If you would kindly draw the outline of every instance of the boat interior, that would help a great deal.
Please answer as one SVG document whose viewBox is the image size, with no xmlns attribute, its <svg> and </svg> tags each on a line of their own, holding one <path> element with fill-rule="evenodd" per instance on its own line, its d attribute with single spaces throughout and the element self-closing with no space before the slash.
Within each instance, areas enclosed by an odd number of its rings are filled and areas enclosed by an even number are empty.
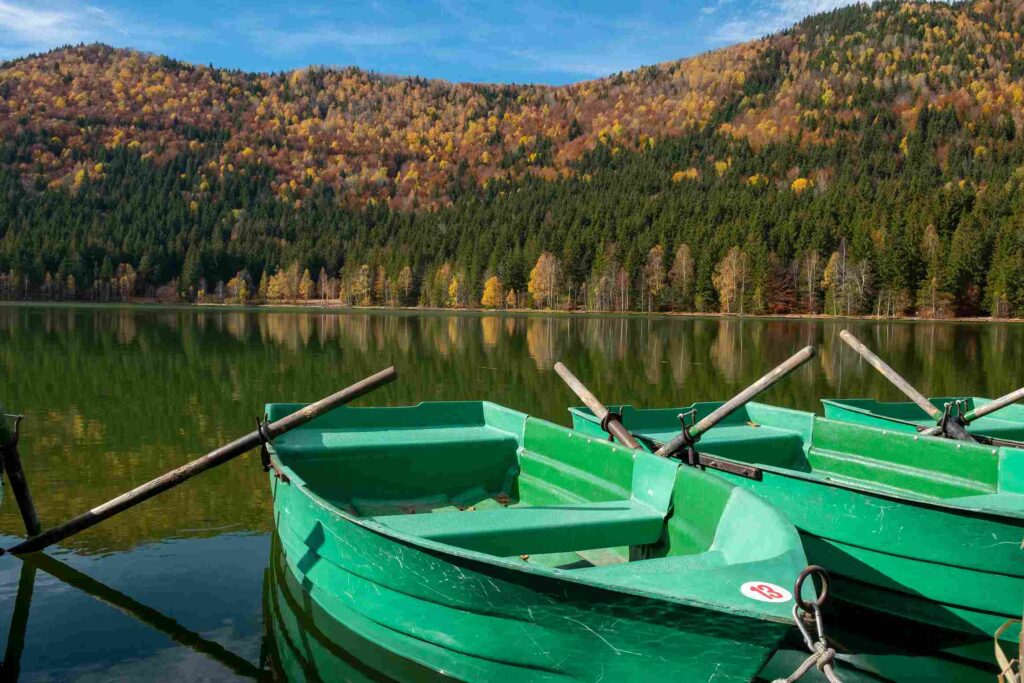
<svg viewBox="0 0 1024 683">
<path fill-rule="evenodd" d="M 914 432 L 918 426 L 926 427 L 934 425 L 935 421 L 927 415 L 915 404 L 909 401 L 891 402 L 880 402 L 873 399 L 824 399 L 822 402 L 826 417 L 870 424 L 883 420 L 899 425 L 903 425 Z M 968 430 L 973 433 L 1004 439 L 1019 441 L 1024 440 L 1024 404 L 1014 404 L 972 422 Z M 927 400 L 941 410 L 946 404 L 961 401 L 965 411 L 973 410 L 987 403 L 990 399 L 977 397 L 934 397 Z"/>
<path fill-rule="evenodd" d="M 655 587 L 679 581 L 680 571 L 777 560 L 786 584 L 792 581 L 803 557 L 794 529 L 775 510 L 741 488 L 678 463 L 589 436 L 487 402 L 452 402 L 390 408 L 340 408 L 274 440 L 274 457 L 317 496 L 342 512 L 394 532 L 532 565 L 601 574 L 608 581 L 621 574 Z M 267 414 L 272 421 L 298 408 L 293 404 L 271 404 Z"/>
<path fill-rule="evenodd" d="M 847 422 L 819 417 L 811 413 L 751 402 L 702 435 L 697 447 L 698 452 L 754 466 L 794 472 L 840 484 L 955 504 L 988 504 L 1009 511 L 1024 511 L 1024 464 L 1013 449 L 1004 449 L 890 430 L 874 429 Z M 680 432 L 680 414 L 690 425 L 722 404 L 710 402 L 672 409 L 636 409 L 630 406 L 610 407 L 623 415 L 623 424 L 653 449 Z M 601 433 L 599 423 L 587 409 L 571 409 L 576 429 L 595 435 Z"/>
</svg>

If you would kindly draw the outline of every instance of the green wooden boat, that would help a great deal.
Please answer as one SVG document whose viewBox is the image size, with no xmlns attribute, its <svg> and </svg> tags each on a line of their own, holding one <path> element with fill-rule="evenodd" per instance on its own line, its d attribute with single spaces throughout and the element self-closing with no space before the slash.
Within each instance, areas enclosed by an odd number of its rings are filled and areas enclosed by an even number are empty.
<svg viewBox="0 0 1024 683">
<path fill-rule="evenodd" d="M 466 681 L 610 681 L 670 676 L 675 680 L 750 680 L 792 627 L 790 586 L 806 562 L 797 532 L 776 509 L 740 487 L 672 461 L 595 439 L 490 403 L 462 402 L 391 408 L 339 408 L 275 439 L 268 449 L 276 526 L 288 570 L 318 608 L 366 641 L 430 669 Z M 271 404 L 266 412 L 273 421 L 300 408 L 298 404 Z"/>
<path fill-rule="evenodd" d="M 266 651 L 273 679 L 299 683 L 327 681 L 346 681 L 352 683 L 380 683 L 384 681 L 418 682 L 451 681 L 456 679 L 406 659 L 365 638 L 319 605 L 288 567 L 277 534 L 272 539 L 270 566 L 265 574 L 263 603 Z M 900 631 L 875 633 L 870 638 L 833 629 L 830 623 L 828 633 L 858 654 L 839 654 L 836 666 L 840 679 L 845 683 L 871 683 L 913 680 L 940 683 L 990 683 L 993 679 L 993 668 L 973 665 L 958 658 L 942 657 L 928 650 L 908 649 L 903 624 Z M 806 658 L 808 651 L 794 632 L 782 645 L 754 679 L 755 683 L 767 683 L 789 676 Z M 825 680 L 811 673 L 803 681 Z M 914 645 L 922 644 L 919 632 L 914 639 Z"/>
<path fill-rule="evenodd" d="M 822 401 L 825 417 L 864 425 L 904 432 L 915 432 L 935 426 L 935 421 L 913 402 L 881 402 L 870 399 L 826 399 Z M 1017 442 L 1024 447 L 1024 404 L 1015 404 L 1003 408 L 994 413 L 977 419 L 965 427 L 971 435 L 999 440 Z M 941 410 L 948 403 L 962 402 L 965 410 L 973 410 L 990 402 L 989 398 L 973 397 L 938 397 L 927 400 Z"/>
<path fill-rule="evenodd" d="M 803 412 L 751 402 L 702 436 L 696 447 L 716 475 L 760 495 L 786 514 L 800 531 L 809 562 L 827 567 L 836 585 L 831 598 L 989 639 L 1004 620 L 1018 616 L 1024 604 L 1024 560 L 1020 548 L 1024 533 L 1024 463 L 1017 449 L 925 437 L 824 418 Z M 684 408 L 640 410 L 627 406 L 609 408 L 621 412 L 623 424 L 653 450 L 680 432 L 679 415 L 694 411 L 698 420 L 722 404 L 698 403 Z M 601 427 L 588 409 L 571 409 L 574 427 L 584 435 L 602 436 Z"/>
</svg>

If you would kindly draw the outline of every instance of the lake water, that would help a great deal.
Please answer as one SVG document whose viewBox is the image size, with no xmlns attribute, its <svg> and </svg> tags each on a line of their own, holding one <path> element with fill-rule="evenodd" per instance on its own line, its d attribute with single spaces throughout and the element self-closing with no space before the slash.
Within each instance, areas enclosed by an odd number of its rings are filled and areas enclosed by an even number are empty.
<svg viewBox="0 0 1024 683">
<path fill-rule="evenodd" d="M 551 368 L 562 360 L 605 401 L 655 407 L 726 398 L 808 343 L 818 346 L 820 355 L 763 397 L 765 401 L 814 411 L 823 396 L 865 396 L 898 401 L 902 396 L 838 339 L 846 326 L 927 394 L 1000 395 L 1024 383 L 1024 325 L 1001 324 L 640 317 L 610 317 L 231 310 L 0 305 L 0 403 L 24 415 L 21 453 L 44 526 L 60 522 L 250 430 L 266 401 L 311 401 L 391 364 L 399 368 L 399 381 L 361 400 L 360 404 L 408 404 L 426 400 L 487 399 L 567 425 L 566 407 L 576 402 Z M 273 671 L 275 636 L 266 637 L 265 614 L 280 614 L 271 556 L 271 498 L 256 454 L 231 462 L 68 541 L 50 553 L 54 559 L 28 564 L 9 556 L 0 557 L 0 638 L 5 638 L 4 675 L 20 672 L 22 680 L 203 680 L 281 676 Z M 24 533 L 9 487 L 0 506 L 0 540 L 5 548 Z M 352 680 L 377 680 L 357 662 L 352 661 Z"/>
</svg>

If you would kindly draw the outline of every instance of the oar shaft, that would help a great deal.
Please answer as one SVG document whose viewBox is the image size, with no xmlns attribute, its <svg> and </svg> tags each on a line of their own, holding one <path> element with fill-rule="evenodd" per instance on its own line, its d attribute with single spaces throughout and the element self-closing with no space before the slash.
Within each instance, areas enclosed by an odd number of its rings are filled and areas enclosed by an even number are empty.
<svg viewBox="0 0 1024 683">
<path fill-rule="evenodd" d="M 796 369 L 815 356 L 816 352 L 814 346 L 807 346 L 795 354 L 698 422 L 689 431 L 691 438 L 697 438 L 757 396 L 765 391 Z"/>
<path fill-rule="evenodd" d="M 618 419 L 608 419 L 609 411 L 593 393 L 561 362 L 557 362 L 554 367 L 555 371 L 580 399 L 594 414 L 605 428 L 622 444 L 635 449 L 640 448 L 640 444 Z"/>
<path fill-rule="evenodd" d="M 1016 390 L 967 412 L 964 416 L 964 421 L 968 423 L 1002 409 L 1012 404 L 1024 399 L 1024 387 Z"/>
<path fill-rule="evenodd" d="M 80 532 L 184 482 L 205 471 L 222 464 L 259 446 L 262 440 L 257 430 L 240 438 L 92 509 L 59 525 L 30 538 L 6 551 L 16 554 L 37 551 Z M 271 438 L 278 436 L 395 379 L 397 374 L 394 368 L 390 367 L 266 426 L 267 436 Z"/>
<path fill-rule="evenodd" d="M 846 329 L 840 332 L 840 338 L 852 348 L 925 412 L 935 420 L 940 421 L 943 417 L 943 411 L 931 403 L 925 396 L 915 389 L 912 385 L 869 349 Z"/>
<path fill-rule="evenodd" d="M 655 454 L 662 455 L 670 455 L 677 452 L 689 443 L 695 441 L 704 433 L 757 396 L 772 386 L 816 355 L 816 349 L 808 345 L 715 410 L 692 427 L 664 444 Z"/>
</svg>

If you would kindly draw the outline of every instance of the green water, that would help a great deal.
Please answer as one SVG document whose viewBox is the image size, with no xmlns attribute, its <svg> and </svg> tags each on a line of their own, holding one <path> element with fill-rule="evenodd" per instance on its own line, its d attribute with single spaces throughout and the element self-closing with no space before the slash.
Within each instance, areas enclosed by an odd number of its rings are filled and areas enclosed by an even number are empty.
<svg viewBox="0 0 1024 683">
<path fill-rule="evenodd" d="M 813 411 L 820 396 L 868 396 L 897 401 L 901 396 L 839 340 L 839 330 L 848 327 L 927 394 L 1000 395 L 1024 383 L 1024 325 L 671 318 L 455 315 L 400 313 L 270 312 L 182 309 L 0 306 L 0 403 L 24 416 L 21 452 L 44 525 L 59 522 L 250 430 L 265 401 L 313 400 L 393 363 L 400 371 L 399 381 L 361 400 L 363 404 L 408 404 L 423 400 L 488 399 L 564 424 L 572 398 L 551 367 L 561 359 L 606 402 L 656 406 L 726 398 L 807 343 L 819 346 L 819 356 L 766 395 L 763 400 Z M 264 578 L 270 563 L 271 503 L 258 459 L 250 454 L 70 540 L 52 554 L 67 566 L 26 567 L 17 558 L 0 557 L 0 638 L 5 638 L 5 674 L 19 668 L 23 680 L 218 680 L 267 674 L 263 655 L 274 650 L 264 625 Z M 0 507 L 0 541 L 7 546 L 23 531 L 9 488 Z"/>
</svg>

